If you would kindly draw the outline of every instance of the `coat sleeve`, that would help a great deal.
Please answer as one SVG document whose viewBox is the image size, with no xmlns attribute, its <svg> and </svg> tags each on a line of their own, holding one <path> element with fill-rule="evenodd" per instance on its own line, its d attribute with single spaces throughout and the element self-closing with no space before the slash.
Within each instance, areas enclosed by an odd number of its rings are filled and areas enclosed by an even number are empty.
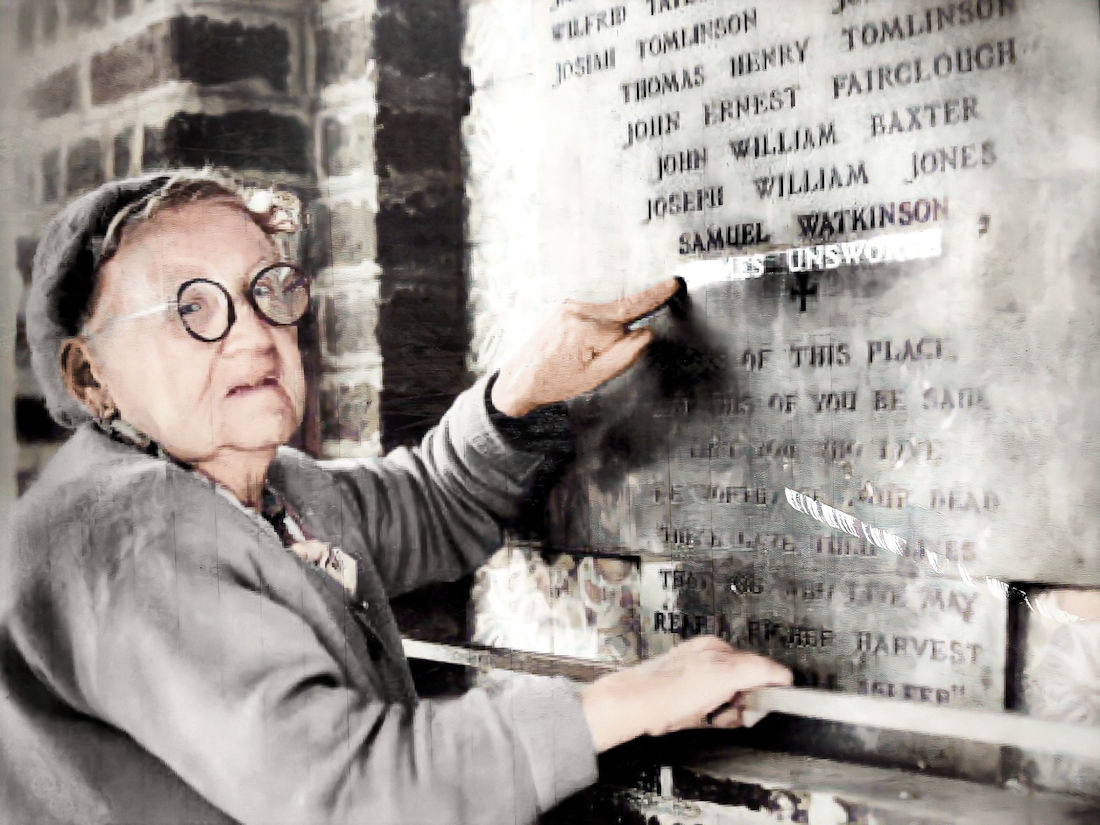
<svg viewBox="0 0 1100 825">
<path fill-rule="evenodd" d="M 566 455 L 572 445 L 563 405 L 556 405 L 521 419 L 493 422 L 486 402 L 492 377 L 485 377 L 459 396 L 440 422 L 415 449 L 398 448 L 379 460 L 325 462 L 324 466 L 343 487 L 388 594 L 394 596 L 430 582 L 452 580 L 473 570 L 501 545 L 501 521 L 514 517 L 532 486 L 537 469 L 548 459 Z"/>
<path fill-rule="evenodd" d="M 244 577 L 187 547 L 134 553 L 117 566 L 110 577 L 95 582 L 80 603 L 87 606 L 87 619 L 70 624 L 72 638 L 56 644 L 71 649 L 73 687 L 86 711 L 125 732 L 213 804 L 246 825 L 355 825 L 437 825 L 441 823 L 520 825 L 596 779 L 595 749 L 574 687 L 567 680 L 526 677 L 497 691 L 474 689 L 459 699 L 421 702 L 415 707 L 391 704 L 350 683 L 346 663 L 319 642 L 314 630 L 293 610 L 267 597 Z"/>
</svg>

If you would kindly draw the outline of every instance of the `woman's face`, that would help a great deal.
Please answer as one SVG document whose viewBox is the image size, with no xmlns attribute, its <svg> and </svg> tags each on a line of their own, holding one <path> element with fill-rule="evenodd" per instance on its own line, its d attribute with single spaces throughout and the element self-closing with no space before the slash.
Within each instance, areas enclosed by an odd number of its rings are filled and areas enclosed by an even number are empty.
<svg viewBox="0 0 1100 825">
<path fill-rule="evenodd" d="M 145 432 L 181 461 L 197 462 L 236 451 L 268 451 L 286 442 L 300 423 L 304 409 L 305 385 L 295 326 L 274 327 L 258 316 L 245 296 L 252 278 L 263 267 L 280 259 L 272 240 L 241 210 L 225 202 L 206 201 L 168 209 L 129 231 L 115 256 L 102 268 L 96 303 L 87 327 L 93 333 L 92 350 L 98 375 L 123 419 Z M 173 301 L 181 283 L 193 278 L 205 278 L 221 284 L 233 298 L 237 319 L 224 339 L 214 342 L 197 341 L 185 330 L 175 309 L 105 325 L 109 320 Z"/>
</svg>

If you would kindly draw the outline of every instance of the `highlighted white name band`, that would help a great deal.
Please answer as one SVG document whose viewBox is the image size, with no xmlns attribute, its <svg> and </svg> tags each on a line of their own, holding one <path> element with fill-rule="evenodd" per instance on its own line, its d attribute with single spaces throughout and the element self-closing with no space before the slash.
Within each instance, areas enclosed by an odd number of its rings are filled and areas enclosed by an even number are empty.
<svg viewBox="0 0 1100 825">
<path fill-rule="evenodd" d="M 942 229 L 934 229 L 793 248 L 749 255 L 691 261 L 680 265 L 676 273 L 686 281 L 689 288 L 716 283 L 762 277 L 767 270 L 793 272 L 830 270 L 845 266 L 863 266 L 935 258 L 942 255 Z"/>
</svg>

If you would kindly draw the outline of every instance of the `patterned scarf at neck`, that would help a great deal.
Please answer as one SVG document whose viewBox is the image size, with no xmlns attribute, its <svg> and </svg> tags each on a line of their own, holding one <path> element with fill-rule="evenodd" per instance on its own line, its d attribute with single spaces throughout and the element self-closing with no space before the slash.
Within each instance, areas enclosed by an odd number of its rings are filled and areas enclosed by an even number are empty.
<svg viewBox="0 0 1100 825">
<path fill-rule="evenodd" d="M 355 559 L 336 547 L 310 537 L 304 529 L 300 519 L 286 503 L 282 496 L 265 482 L 258 513 L 272 528 L 284 546 L 304 561 L 333 578 L 352 596 L 357 596 L 357 564 Z M 147 455 L 171 462 L 206 479 L 243 509 L 248 510 L 228 489 L 195 467 L 172 456 L 157 442 L 121 418 L 116 417 L 108 420 L 96 420 L 96 425 L 112 439 L 135 448 Z"/>
</svg>

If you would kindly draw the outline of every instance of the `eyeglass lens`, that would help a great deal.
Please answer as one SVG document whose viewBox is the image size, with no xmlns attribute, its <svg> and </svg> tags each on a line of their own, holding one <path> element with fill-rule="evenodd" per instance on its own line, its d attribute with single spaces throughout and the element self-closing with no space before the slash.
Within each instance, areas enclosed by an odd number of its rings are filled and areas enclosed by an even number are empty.
<svg viewBox="0 0 1100 825">
<path fill-rule="evenodd" d="M 209 281 L 196 280 L 185 284 L 179 294 L 177 306 L 179 315 L 189 333 L 195 337 L 205 341 L 214 341 L 223 337 L 228 330 L 230 314 L 230 300 L 224 289 Z"/>
<path fill-rule="evenodd" d="M 285 325 L 294 323 L 302 317 L 308 307 L 309 299 L 308 285 L 304 276 L 297 268 L 287 265 L 275 265 L 262 271 L 252 284 L 252 294 L 258 310 L 270 321 L 276 324 Z"/>
<path fill-rule="evenodd" d="M 300 270 L 288 264 L 279 264 L 263 269 L 251 283 L 251 296 L 254 307 L 268 322 L 277 325 L 290 325 L 301 319 L 309 305 L 308 281 Z M 183 284 L 178 296 L 178 313 L 185 327 L 192 336 L 204 341 L 217 341 L 225 336 L 236 317 L 230 297 L 223 287 L 211 281 L 198 279 Z"/>
</svg>

